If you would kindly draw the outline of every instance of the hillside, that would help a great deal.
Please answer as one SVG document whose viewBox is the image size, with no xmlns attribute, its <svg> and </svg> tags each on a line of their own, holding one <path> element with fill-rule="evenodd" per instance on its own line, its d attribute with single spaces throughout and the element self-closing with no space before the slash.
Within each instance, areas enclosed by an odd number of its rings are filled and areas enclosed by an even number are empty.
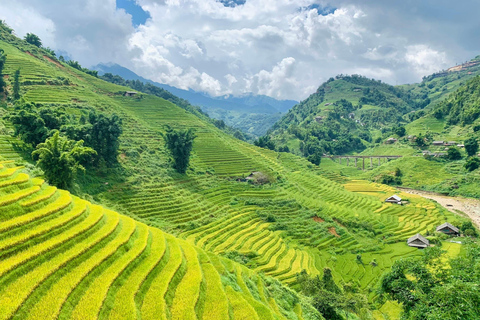
<svg viewBox="0 0 480 320">
<path fill-rule="evenodd" d="M 342 154 L 361 151 L 385 132 L 402 123 L 406 123 L 402 116 L 412 111 L 422 108 L 427 102 L 422 97 L 375 80 L 356 75 L 350 76 L 338 75 L 336 79 L 332 78 L 320 86 L 315 93 L 290 110 L 272 129 L 269 133 L 278 148 L 288 147 L 289 151 L 309 157 L 318 154 Z"/>
<path fill-rule="evenodd" d="M 0 319 L 125 319 L 140 317 L 144 319 L 245 319 L 323 319 L 314 309 L 295 294 L 281 285 L 238 264 L 218 257 L 173 236 L 117 213 L 73 196 L 66 192 L 47 185 L 40 179 L 31 179 L 10 161 L 1 161 L 0 166 L 0 252 Z"/>
<path fill-rule="evenodd" d="M 430 103 L 427 107 L 427 109 L 446 98 L 449 95 L 465 84 L 474 77 L 480 74 L 480 56 L 478 56 L 473 59 L 457 66 L 452 67 L 424 77 L 421 83 L 402 85 L 400 87 L 414 94 L 428 97 Z"/>
<path fill-rule="evenodd" d="M 123 95 L 129 88 L 112 84 L 87 74 L 49 56 L 45 52 L 3 32 L 0 46 L 7 55 L 5 73 L 10 91 L 12 73 L 21 66 L 21 92 L 23 99 L 55 110 L 62 108 L 77 116 L 89 108 L 110 114 L 116 113 L 123 121 L 123 133 L 120 138 L 119 166 L 112 168 L 99 168 L 90 170 L 78 179 L 77 184 L 72 190 L 79 196 L 113 209 L 132 218 L 139 223 L 171 233 L 207 252 L 207 256 L 227 258 L 238 262 L 253 272 L 261 272 L 299 290 L 297 274 L 305 270 L 311 276 L 324 275 L 324 268 L 329 267 L 342 292 L 348 293 L 351 287 L 368 297 L 370 302 L 377 301 L 376 289 L 379 278 L 399 258 L 420 256 L 419 251 L 406 245 L 405 240 L 419 232 L 426 233 L 445 221 L 460 225 L 464 219 L 421 197 L 403 194 L 391 187 L 365 181 L 351 181 L 343 176 L 314 166 L 306 160 L 289 153 L 280 153 L 256 147 L 229 136 L 210 123 L 162 98 L 140 93 L 130 97 Z M 196 130 L 191 166 L 185 175 L 177 174 L 171 167 L 162 134 L 168 126 L 179 128 L 192 128 Z M 0 138 L 0 154 L 20 165 L 31 159 L 28 148 L 18 139 L 12 136 L 12 125 L 4 118 Z M 385 197 L 396 193 L 411 201 L 405 206 L 384 203 Z M 264 182 L 250 183 L 243 179 L 253 172 L 261 172 L 266 178 Z M 381 320 L 383 311 L 362 310 L 368 314 L 375 313 Z M 6 115 L 15 108 L 8 103 L 2 111 Z M 28 173 L 39 174 L 38 170 L 27 164 Z M 400 103 L 394 96 L 390 95 L 391 100 Z M 239 278 L 238 274 L 225 280 Z"/>
<path fill-rule="evenodd" d="M 276 121 L 280 119 L 282 114 L 288 111 L 298 101 L 284 100 L 277 100 L 267 96 L 248 94 L 241 96 L 228 96 L 212 97 L 204 93 L 196 92 L 192 90 L 184 90 L 149 80 L 139 76 L 127 68 L 114 64 L 100 64 L 93 67 L 93 69 L 99 71 L 100 75 L 110 74 L 119 76 L 126 80 L 134 80 L 148 83 L 166 90 L 176 96 L 186 100 L 194 106 L 198 106 L 211 117 L 218 120 L 223 120 L 227 125 L 240 130 L 244 133 L 251 135 L 255 137 L 264 135 L 267 131 Z M 112 77 L 103 77 L 103 79 L 117 84 L 124 84 L 117 81 Z"/>
</svg>

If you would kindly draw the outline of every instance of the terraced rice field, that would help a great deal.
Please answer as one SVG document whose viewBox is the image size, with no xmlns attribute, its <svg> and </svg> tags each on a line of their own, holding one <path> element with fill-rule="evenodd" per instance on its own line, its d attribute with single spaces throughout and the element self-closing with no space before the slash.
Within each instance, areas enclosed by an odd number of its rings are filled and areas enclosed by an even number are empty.
<svg viewBox="0 0 480 320">
<path fill-rule="evenodd" d="M 277 303 L 270 298 L 276 295 L 257 274 L 246 268 L 211 254 L 184 241 L 127 217 L 75 197 L 66 192 L 49 186 L 39 179 L 27 179 L 18 184 L 17 177 L 25 175 L 9 161 L 2 161 L 0 168 L 0 319 L 136 319 L 247 319 L 303 319 L 297 313 L 301 306 L 294 304 Z M 290 301 L 298 301 L 294 293 L 287 290 Z M 254 287 L 246 286 L 245 282 L 254 283 Z"/>
</svg>

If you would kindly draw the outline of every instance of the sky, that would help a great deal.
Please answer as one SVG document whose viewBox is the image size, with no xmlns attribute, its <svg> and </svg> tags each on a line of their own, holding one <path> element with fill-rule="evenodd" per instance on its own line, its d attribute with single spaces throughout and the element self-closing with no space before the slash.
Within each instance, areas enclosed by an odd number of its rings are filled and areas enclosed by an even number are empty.
<svg viewBox="0 0 480 320">
<path fill-rule="evenodd" d="M 249 92 L 266 95 L 279 99 L 304 100 L 329 78 L 339 74 L 359 74 L 395 85 L 422 81 L 422 77 L 471 59 L 480 54 L 480 0 L 334 0 L 141 0 L 0 0 L 0 18 L 13 28 L 18 36 L 23 37 L 28 31 L 37 34 L 42 40 L 43 44 L 78 61 L 86 68 L 101 63 L 117 63 L 130 69 L 143 77 L 180 88 L 204 92 L 213 96 L 228 95 L 241 95 Z"/>
</svg>

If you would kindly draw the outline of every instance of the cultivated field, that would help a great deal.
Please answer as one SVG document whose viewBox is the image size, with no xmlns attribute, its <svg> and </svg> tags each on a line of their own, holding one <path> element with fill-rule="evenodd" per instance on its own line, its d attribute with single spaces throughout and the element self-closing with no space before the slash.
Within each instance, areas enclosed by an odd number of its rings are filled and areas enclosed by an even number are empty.
<svg viewBox="0 0 480 320">
<path fill-rule="evenodd" d="M 2 161 L 0 165 L 0 319 L 136 319 L 271 319 L 321 319 L 314 311 L 308 308 L 303 311 L 298 297 L 291 291 L 270 280 L 267 285 L 265 278 L 240 265 L 214 255 L 168 234 L 127 217 L 75 197 L 66 192 L 47 185 L 40 179 L 31 179 L 9 161 Z"/>
</svg>

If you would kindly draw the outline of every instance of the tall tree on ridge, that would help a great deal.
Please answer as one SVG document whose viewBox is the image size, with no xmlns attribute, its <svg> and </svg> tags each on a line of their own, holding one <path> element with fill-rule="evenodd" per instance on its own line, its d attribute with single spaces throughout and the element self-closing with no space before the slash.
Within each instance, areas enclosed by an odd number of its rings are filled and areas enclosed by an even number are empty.
<svg viewBox="0 0 480 320">
<path fill-rule="evenodd" d="M 3 77 L 3 69 L 5 65 L 6 60 L 6 56 L 3 49 L 0 49 L 0 94 L 4 92 L 5 83 Z"/>
<path fill-rule="evenodd" d="M 20 99 L 20 79 L 19 81 L 20 75 L 20 69 L 17 69 L 15 72 L 14 76 L 13 93 L 13 98 L 15 101 L 19 99 Z"/>
</svg>

